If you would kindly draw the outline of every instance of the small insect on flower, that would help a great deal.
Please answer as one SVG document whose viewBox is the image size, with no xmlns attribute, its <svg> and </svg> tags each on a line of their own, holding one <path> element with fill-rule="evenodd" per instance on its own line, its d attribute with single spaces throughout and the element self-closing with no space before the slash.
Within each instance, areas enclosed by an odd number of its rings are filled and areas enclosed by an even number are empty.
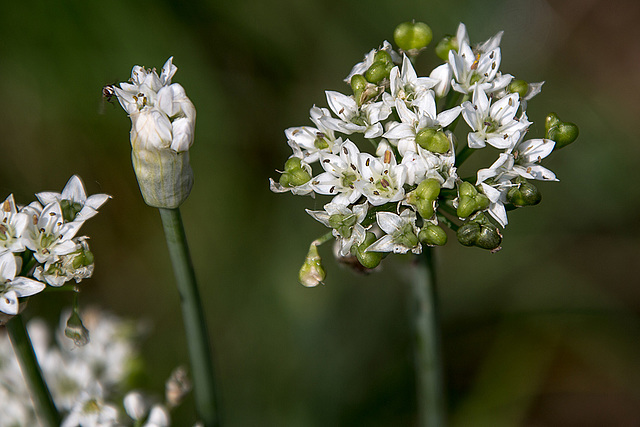
<svg viewBox="0 0 640 427">
<path fill-rule="evenodd" d="M 110 103 L 108 104 L 114 105 L 113 99 L 116 95 L 116 93 L 113 87 L 113 85 L 107 85 L 102 88 L 102 97 L 100 105 L 99 113 L 104 115 L 105 111 L 105 103 Z"/>
</svg>

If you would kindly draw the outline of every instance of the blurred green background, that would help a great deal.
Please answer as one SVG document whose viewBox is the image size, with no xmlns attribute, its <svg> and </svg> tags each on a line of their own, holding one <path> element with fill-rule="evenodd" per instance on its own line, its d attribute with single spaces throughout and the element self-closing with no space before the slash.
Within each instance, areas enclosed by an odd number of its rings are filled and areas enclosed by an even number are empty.
<svg viewBox="0 0 640 427">
<path fill-rule="evenodd" d="M 267 186 L 290 153 L 283 131 L 290 126 L 310 125 L 307 112 L 312 105 L 326 106 L 323 90 L 349 91 L 342 79 L 366 52 L 390 38 L 397 23 L 413 19 L 430 23 L 436 41 L 464 21 L 474 44 L 504 29 L 502 70 L 529 81 L 547 80 L 542 93 L 529 103 L 528 116 L 535 124 L 529 135 L 539 136 L 546 113 L 552 111 L 581 127 L 577 143 L 551 156 L 546 165 L 558 175 L 560 183 L 542 183 L 543 204 L 511 213 L 501 253 L 494 254 L 458 245 L 454 239 L 437 253 L 450 419 L 453 426 L 640 426 L 640 255 L 638 211 L 640 207 L 638 118 L 640 114 L 640 5 L 634 1 L 573 0 L 389 1 L 322 0 L 150 1 L 59 1 L 4 2 L 0 19 L 0 107 L 1 139 L 0 198 L 12 193 L 26 205 L 39 190 L 60 191 L 72 173 L 81 175 L 89 193 L 104 192 L 114 196 L 84 228 L 96 258 L 95 276 L 82 284 L 81 304 L 96 305 L 124 316 L 147 320 L 154 328 L 141 344 L 148 370 L 140 385 L 160 392 L 172 368 L 187 361 L 179 304 L 157 211 L 143 204 L 130 163 L 129 120 L 119 106 L 102 103 L 101 87 L 128 79 L 133 64 L 160 68 L 171 54 L 179 69 L 174 80 L 184 86 L 199 111 L 191 159 L 197 182 L 182 210 L 209 322 L 226 426 L 410 426 L 415 424 L 411 340 L 407 306 L 406 257 L 387 258 L 382 272 L 364 277 L 336 265 L 327 246 L 321 250 L 329 274 L 325 286 L 307 290 L 297 283 L 297 273 L 310 241 L 326 231 L 304 212 L 304 208 L 320 209 L 324 200 L 272 194 Z M 44 315 L 54 321 L 72 296 L 50 294 L 33 299 L 26 316 Z M 173 414 L 176 425 L 193 425 L 193 402 L 191 398 Z M 423 75 L 436 65 L 429 51 L 420 60 Z"/>
</svg>

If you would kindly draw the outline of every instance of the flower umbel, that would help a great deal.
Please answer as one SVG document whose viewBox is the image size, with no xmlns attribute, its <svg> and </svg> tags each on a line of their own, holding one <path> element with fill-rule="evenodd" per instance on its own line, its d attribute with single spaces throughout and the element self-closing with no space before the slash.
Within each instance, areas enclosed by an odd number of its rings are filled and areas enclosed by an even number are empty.
<svg viewBox="0 0 640 427">
<path fill-rule="evenodd" d="M 165 63 L 159 76 L 155 69 L 146 69 L 140 66 L 134 66 L 129 82 L 120 83 L 119 87 L 114 86 L 113 89 L 122 107 L 128 114 L 132 123 L 130 138 L 132 147 L 132 160 L 140 188 L 145 201 L 150 206 L 161 208 L 176 208 L 184 202 L 190 193 L 193 183 L 193 174 L 189 161 L 189 149 L 193 143 L 196 114 L 195 108 L 180 84 L 170 82 L 177 69 L 170 57 Z"/>
</svg>

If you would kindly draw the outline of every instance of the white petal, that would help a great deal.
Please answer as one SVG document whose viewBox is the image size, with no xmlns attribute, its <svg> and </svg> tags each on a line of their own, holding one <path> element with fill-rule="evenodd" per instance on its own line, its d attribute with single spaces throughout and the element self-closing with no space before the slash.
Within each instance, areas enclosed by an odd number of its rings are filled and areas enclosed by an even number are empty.
<svg viewBox="0 0 640 427">
<path fill-rule="evenodd" d="M 390 234 L 394 233 L 402 227 L 404 221 L 402 220 L 400 216 L 390 212 L 376 212 L 376 220 L 380 228 L 387 233 Z"/>
<path fill-rule="evenodd" d="M 24 297 L 33 295 L 38 293 L 42 291 L 47 286 L 43 283 L 26 277 L 19 276 L 12 281 L 10 285 L 11 289 L 15 291 L 18 297 Z"/>
<path fill-rule="evenodd" d="M 18 298 L 16 292 L 12 290 L 10 290 L 0 295 L 0 311 L 7 314 L 14 315 L 18 314 Z"/>
<path fill-rule="evenodd" d="M 143 418 L 147 410 L 147 406 L 144 398 L 141 393 L 133 391 L 127 394 L 124 399 L 123 402 L 126 413 L 134 420 L 139 420 Z"/>
</svg>

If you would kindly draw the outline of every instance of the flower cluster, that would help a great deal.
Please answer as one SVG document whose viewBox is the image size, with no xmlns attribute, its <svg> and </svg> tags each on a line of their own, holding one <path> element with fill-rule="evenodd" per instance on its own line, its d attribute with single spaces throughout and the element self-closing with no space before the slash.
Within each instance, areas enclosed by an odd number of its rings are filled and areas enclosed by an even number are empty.
<svg viewBox="0 0 640 427">
<path fill-rule="evenodd" d="M 193 175 L 189 161 L 189 149 L 193 143 L 195 126 L 196 110 L 182 86 L 177 83 L 172 83 L 172 79 L 177 70 L 170 57 L 165 63 L 160 75 L 153 69 L 146 69 L 140 66 L 133 66 L 130 80 L 117 86 L 106 86 L 102 92 L 107 96 L 115 95 L 123 108 L 128 114 L 132 123 L 130 139 L 132 147 L 132 160 L 140 188 L 146 203 L 153 207 L 166 208 L 175 208 L 184 202 L 191 190 L 193 182 Z"/>
<path fill-rule="evenodd" d="M 499 250 L 502 238 L 499 228 L 507 225 L 507 210 L 539 203 L 540 194 L 531 180 L 555 181 L 557 176 L 539 163 L 554 150 L 571 142 L 577 137 L 577 126 L 560 121 L 553 113 L 547 119 L 546 135 L 541 138 L 527 138 L 530 124 L 526 111 L 527 102 L 541 91 L 542 83 L 526 83 L 500 71 L 502 31 L 481 44 L 471 45 L 464 24 L 459 24 L 456 36 L 446 36 L 434 50 L 444 62 L 425 76 L 418 76 L 413 64 L 415 57 L 431 39 L 431 30 L 424 23 L 405 23 L 396 34 L 397 51 L 387 42 L 367 54 L 362 62 L 355 65 L 345 80 L 351 86 L 351 94 L 326 91 L 327 108 L 313 106 L 309 112 L 313 126 L 291 127 L 284 132 L 292 152 L 278 181 L 270 180 L 272 191 L 314 196 L 318 194 L 332 197 L 323 210 L 306 212 L 331 230 L 340 258 L 356 257 L 365 268 L 376 267 L 385 253 L 420 253 L 423 245 L 444 245 L 448 239 L 442 225 L 454 230 L 461 244 L 493 250 Z M 460 166 L 473 153 L 484 148 L 495 149 L 497 158 L 489 167 L 461 175 Z"/>
<path fill-rule="evenodd" d="M 36 194 L 37 200 L 25 206 L 17 205 L 12 194 L 5 199 L 0 208 L 0 309 L 1 321 L 5 321 L 19 312 L 19 302 L 21 298 L 29 297 L 42 291 L 48 286 L 59 287 L 72 280 L 77 283 L 92 275 L 94 267 L 93 254 L 89 251 L 88 236 L 76 236 L 84 222 L 98 213 L 97 209 L 111 197 L 105 194 L 98 194 L 87 197 L 83 184 L 79 177 L 74 175 L 68 182 L 61 193 L 51 192 L 43 192 Z"/>
<path fill-rule="evenodd" d="M 134 374 L 140 359 L 139 351 L 135 344 L 143 332 L 141 326 L 95 309 L 89 309 L 83 313 L 84 322 L 92 331 L 92 340 L 87 346 L 77 347 L 64 337 L 69 325 L 64 323 L 69 313 L 63 315 L 53 343 L 49 331 L 44 322 L 36 319 L 29 322 L 28 328 L 38 360 L 55 402 L 64 419 L 61 425 L 66 427 L 85 426 L 116 426 L 131 425 L 153 427 L 170 426 L 170 409 L 178 404 L 191 387 L 182 368 L 176 369 L 167 382 L 165 401 L 161 402 L 138 390 L 129 391 L 126 384 Z M 0 407 L 0 418 L 2 426 L 37 426 L 36 410 L 33 406 L 18 363 L 7 336 L 3 332 L 0 336 L 0 397 L 3 403 Z"/>
</svg>

